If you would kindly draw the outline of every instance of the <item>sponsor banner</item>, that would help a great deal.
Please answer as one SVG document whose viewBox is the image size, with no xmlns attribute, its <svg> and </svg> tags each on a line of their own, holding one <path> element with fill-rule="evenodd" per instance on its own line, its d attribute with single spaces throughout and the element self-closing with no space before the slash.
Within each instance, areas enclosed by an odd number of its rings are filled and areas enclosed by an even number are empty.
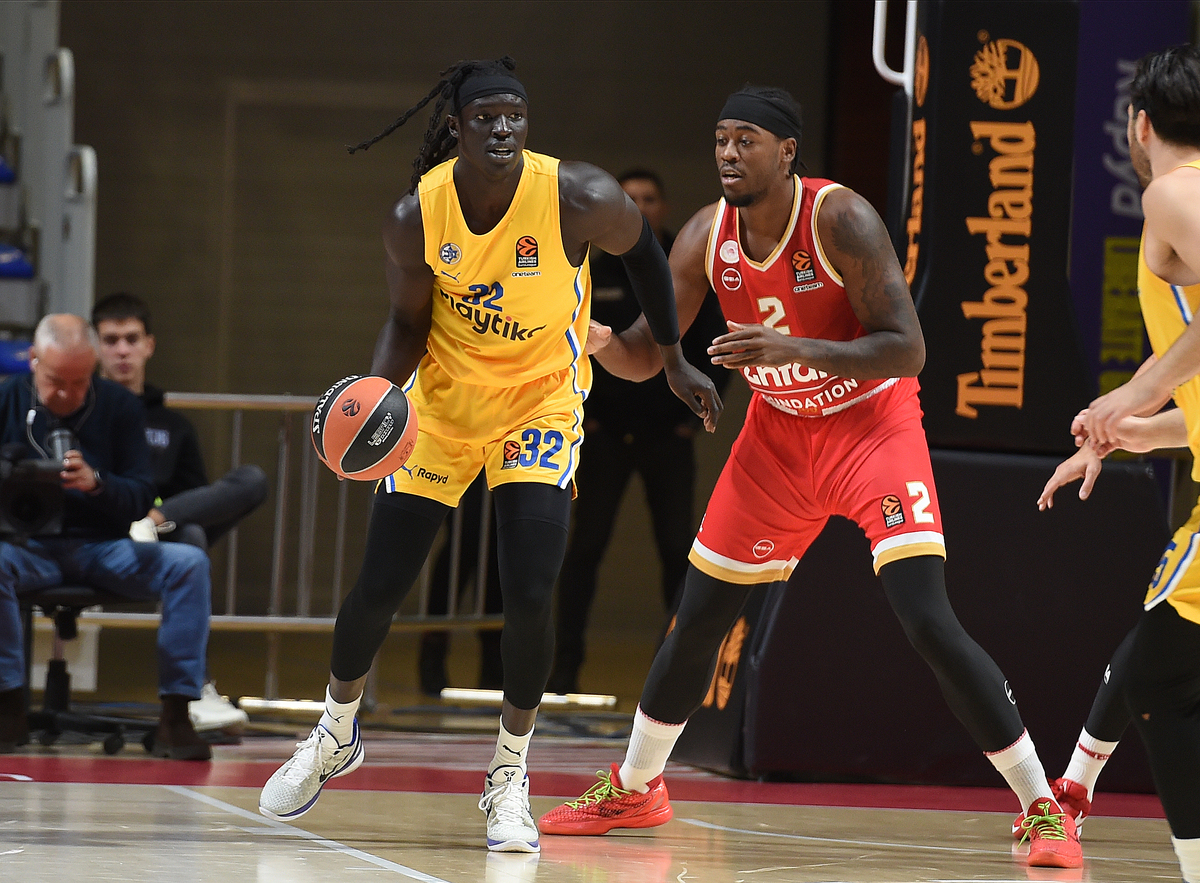
<svg viewBox="0 0 1200 883">
<path fill-rule="evenodd" d="M 1127 381 L 1149 352 L 1137 298 L 1136 279 L 1138 246 L 1142 229 L 1141 189 L 1130 165 L 1126 134 L 1129 88 L 1138 60 L 1148 52 L 1188 41 L 1190 4 L 1187 0 L 1141 0 L 1137 3 L 1113 3 L 1102 0 L 1081 0 L 1074 137 L 1074 198 L 1071 235 L 1070 285 L 1087 371 L 1093 391 L 1106 392 Z"/>
<path fill-rule="evenodd" d="M 1068 428 L 1073 415 L 1088 401 L 1088 384 L 1073 317 L 1067 275 L 1078 10 L 1076 4 L 1042 0 L 1020 3 L 986 0 L 968 3 L 931 0 L 920 5 L 912 126 L 911 179 L 902 256 L 926 338 L 928 357 L 920 378 L 926 430 L 932 446 L 1032 452 L 1066 452 L 1072 449 Z"/>
</svg>

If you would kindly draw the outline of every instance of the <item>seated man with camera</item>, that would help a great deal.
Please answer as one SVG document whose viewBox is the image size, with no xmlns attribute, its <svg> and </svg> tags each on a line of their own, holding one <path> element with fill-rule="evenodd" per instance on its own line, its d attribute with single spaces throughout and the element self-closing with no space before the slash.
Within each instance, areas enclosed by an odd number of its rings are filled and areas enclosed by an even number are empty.
<svg viewBox="0 0 1200 883">
<path fill-rule="evenodd" d="M 162 619 L 158 633 L 159 693 L 163 707 L 151 750 L 155 756 L 199 760 L 211 758 L 211 746 L 197 735 L 188 717 L 188 702 L 201 697 L 211 605 L 209 562 L 203 551 L 189 545 L 137 543 L 128 537 L 129 525 L 147 514 L 155 496 L 141 402 L 120 385 L 94 376 L 98 355 L 97 333 L 85 319 L 67 313 L 45 316 L 36 329 L 30 353 L 31 375 L 17 375 L 0 384 L 0 444 L 9 460 L 17 449 L 28 459 L 61 460 L 60 480 L 63 491 L 62 533 L 48 536 L 46 530 L 0 536 L 0 754 L 28 741 L 24 695 L 25 667 L 19 595 L 68 582 L 80 583 L 133 600 L 160 600 Z"/>
</svg>

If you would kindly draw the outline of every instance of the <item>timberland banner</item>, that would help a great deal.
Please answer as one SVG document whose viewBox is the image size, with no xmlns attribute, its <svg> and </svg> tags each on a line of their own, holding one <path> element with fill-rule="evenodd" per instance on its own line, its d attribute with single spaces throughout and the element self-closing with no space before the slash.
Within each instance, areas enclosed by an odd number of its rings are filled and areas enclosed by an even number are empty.
<svg viewBox="0 0 1200 883">
<path fill-rule="evenodd" d="M 1091 398 L 1067 281 L 1078 5 L 1057 0 L 959 2 L 931 0 L 920 4 L 911 150 L 911 180 L 904 261 L 927 342 L 927 364 L 920 377 L 927 434 L 932 446 L 1019 452 L 1061 452 L 1071 450 L 1070 419 Z"/>
</svg>

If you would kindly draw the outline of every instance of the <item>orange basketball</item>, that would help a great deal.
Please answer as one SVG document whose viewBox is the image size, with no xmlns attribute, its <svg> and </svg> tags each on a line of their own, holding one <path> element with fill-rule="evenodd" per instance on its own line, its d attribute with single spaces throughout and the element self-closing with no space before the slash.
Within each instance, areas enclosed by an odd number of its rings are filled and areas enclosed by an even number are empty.
<svg viewBox="0 0 1200 883">
<path fill-rule="evenodd" d="M 341 477 L 358 480 L 378 480 L 393 473 L 406 463 L 414 448 L 417 432 L 417 419 L 403 391 L 384 377 L 351 375 L 339 381 L 319 398 L 314 409 L 311 430 L 313 444 L 321 461 Z"/>
</svg>

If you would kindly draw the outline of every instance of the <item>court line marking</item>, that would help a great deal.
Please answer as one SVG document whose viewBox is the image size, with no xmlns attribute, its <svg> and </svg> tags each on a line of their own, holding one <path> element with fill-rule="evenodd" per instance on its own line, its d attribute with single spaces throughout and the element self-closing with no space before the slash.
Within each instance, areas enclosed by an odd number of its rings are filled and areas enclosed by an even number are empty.
<svg viewBox="0 0 1200 883">
<path fill-rule="evenodd" d="M 330 850 L 369 863 L 386 870 L 390 870 L 421 883 L 451 883 L 441 878 L 432 876 L 424 873 L 338 842 L 331 840 L 282 822 L 276 821 L 182 786 L 166 785 L 160 786 L 173 793 L 193 799 L 237 816 L 257 822 L 270 834 L 286 833 L 294 835 Z"/>
<path fill-rule="evenodd" d="M 702 828 L 730 833 L 762 836 L 818 843 L 831 843 L 858 846 L 882 847 L 928 851 L 939 851 L 960 852 L 978 855 L 987 855 L 1012 856 L 1012 851 L 991 850 L 966 847 L 939 846 L 924 844 L 901 843 L 892 841 L 872 841 L 810 836 L 780 832 L 763 831 L 725 826 L 696 819 L 676 819 L 684 823 Z M 1173 861 L 1112 856 L 1096 856 L 1085 853 L 1085 859 L 1090 862 L 1114 862 L 1175 866 Z M 938 881 L 938 883 L 952 883 L 952 881 Z"/>
</svg>

